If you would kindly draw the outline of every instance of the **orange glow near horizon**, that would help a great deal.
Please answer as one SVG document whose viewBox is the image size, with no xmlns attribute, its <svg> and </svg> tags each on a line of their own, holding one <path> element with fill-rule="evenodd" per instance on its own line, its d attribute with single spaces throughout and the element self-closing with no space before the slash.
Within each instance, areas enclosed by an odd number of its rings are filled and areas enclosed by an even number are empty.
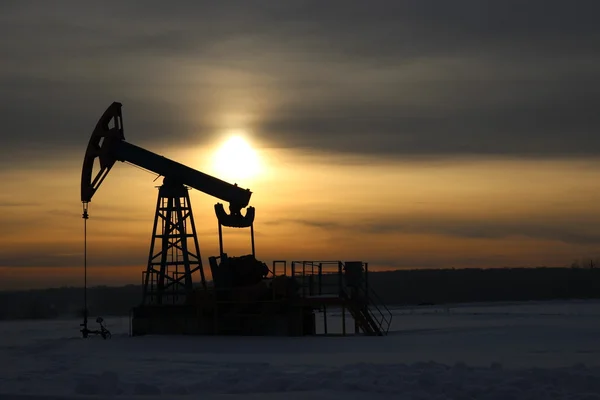
<svg viewBox="0 0 600 400">
<path fill-rule="evenodd" d="M 600 216 L 596 205 L 600 199 L 600 163 L 588 160 L 465 159 L 388 161 L 366 157 L 352 157 L 256 147 L 255 152 L 262 165 L 269 165 L 254 176 L 241 179 L 236 183 L 253 191 L 251 203 L 257 210 L 255 225 L 257 257 L 269 264 L 273 259 L 358 259 L 369 262 L 371 270 L 401 268 L 567 266 L 575 259 L 597 256 L 597 228 Z M 81 281 L 83 258 L 83 224 L 79 199 L 79 161 L 56 160 L 43 168 L 0 172 L 5 189 L 0 196 L 0 221 L 4 228 L 0 235 L 0 289 L 70 285 Z M 89 284 L 138 284 L 147 259 L 158 185 L 162 182 L 146 172 L 118 162 L 91 202 L 88 226 L 88 262 L 92 276 Z M 208 266 L 207 257 L 218 253 L 217 225 L 213 205 L 219 200 L 193 190 L 191 198 L 204 266 Z M 212 174 L 215 147 L 163 150 L 160 154 Z M 250 242 L 248 230 L 224 229 L 226 251 L 233 255 L 250 253 Z"/>
</svg>

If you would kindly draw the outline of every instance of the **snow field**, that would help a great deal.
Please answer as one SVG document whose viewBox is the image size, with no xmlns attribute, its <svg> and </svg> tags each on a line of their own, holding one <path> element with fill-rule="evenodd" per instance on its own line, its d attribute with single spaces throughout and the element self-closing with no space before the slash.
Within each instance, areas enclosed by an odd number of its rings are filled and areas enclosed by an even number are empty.
<svg viewBox="0 0 600 400">
<path fill-rule="evenodd" d="M 0 398 L 5 399 L 148 398 L 259 399 L 352 399 L 356 398 L 433 399 L 600 399 L 600 302 L 554 302 L 494 305 L 458 305 L 450 307 L 422 307 L 396 309 L 392 331 L 388 337 L 315 337 L 293 338 L 243 337 L 183 337 L 153 336 L 129 338 L 127 318 L 104 317 L 114 338 L 105 341 L 98 337 L 84 340 L 78 337 L 79 320 L 0 322 L 0 332 L 4 340 L 0 343 Z M 329 330 L 342 327 L 339 314 L 331 313 L 328 319 Z M 347 316 L 348 332 L 352 332 L 352 320 Z"/>
</svg>

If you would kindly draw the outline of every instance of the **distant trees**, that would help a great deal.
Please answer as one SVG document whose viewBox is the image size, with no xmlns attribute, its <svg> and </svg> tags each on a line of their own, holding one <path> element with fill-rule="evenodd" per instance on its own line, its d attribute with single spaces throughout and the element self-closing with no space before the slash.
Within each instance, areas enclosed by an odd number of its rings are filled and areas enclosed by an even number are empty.
<svg viewBox="0 0 600 400">
<path fill-rule="evenodd" d="M 392 304 L 434 304 L 491 301 L 514 301 L 600 298 L 600 268 L 584 268 L 572 266 L 571 268 L 535 268 L 463 269 L 394 271 L 381 273 L 371 273 L 369 279 L 371 286 L 385 302 Z"/>
<path fill-rule="evenodd" d="M 571 265 L 571 268 L 598 268 L 600 265 L 600 257 L 590 257 L 588 258 L 583 258 L 580 260 L 574 260 Z"/>
<path fill-rule="evenodd" d="M 502 301 L 514 301 L 600 298 L 600 260 L 592 258 L 578 260 L 569 267 L 561 268 L 545 268 L 452 269 L 406 270 L 369 273 L 368 281 L 370 286 L 385 303 L 411 305 Z M 0 292 L 0 319 L 38 319 L 64 317 L 79 318 L 83 317 L 83 288 L 61 288 L 15 292 Z M 142 286 L 129 285 L 122 287 L 97 287 L 88 289 L 89 319 L 98 316 L 127 315 L 132 307 L 141 303 Z M 337 284 L 337 279 L 323 279 L 324 284 L 330 283 L 334 288 Z"/>
<path fill-rule="evenodd" d="M 59 288 L 52 289 L 11 292 L 0 292 L 0 319 L 43 319 L 63 317 L 76 318 L 82 318 L 84 310 L 83 303 L 83 288 Z M 132 306 L 138 304 L 141 298 L 141 286 L 130 285 L 123 287 L 100 287 L 88 289 L 88 317 L 94 318 L 98 315 L 127 315 Z"/>
</svg>

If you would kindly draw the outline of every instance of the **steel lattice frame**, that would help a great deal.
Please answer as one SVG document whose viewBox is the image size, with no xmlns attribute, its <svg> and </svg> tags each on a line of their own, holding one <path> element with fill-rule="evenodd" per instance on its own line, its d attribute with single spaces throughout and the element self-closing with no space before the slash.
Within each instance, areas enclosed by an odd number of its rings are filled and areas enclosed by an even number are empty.
<svg viewBox="0 0 600 400">
<path fill-rule="evenodd" d="M 153 231 L 147 267 L 144 276 L 143 304 L 158 304 L 179 303 L 179 298 L 184 299 L 193 292 L 193 274 L 199 271 L 202 286 L 206 289 L 206 283 L 188 189 L 183 184 L 171 183 L 165 179 L 165 183 L 159 188 Z"/>
</svg>

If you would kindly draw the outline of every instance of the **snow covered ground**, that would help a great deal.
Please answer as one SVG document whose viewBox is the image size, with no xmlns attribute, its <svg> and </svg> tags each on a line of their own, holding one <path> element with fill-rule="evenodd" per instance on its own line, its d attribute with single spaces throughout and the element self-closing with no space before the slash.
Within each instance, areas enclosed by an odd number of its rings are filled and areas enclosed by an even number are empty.
<svg viewBox="0 0 600 400">
<path fill-rule="evenodd" d="M 104 317 L 114 338 L 105 341 L 100 338 L 80 339 L 77 320 L 0 322 L 0 399 L 89 399 L 113 397 L 127 399 L 145 398 L 188 399 L 368 399 L 600 399 L 600 302 L 561 302 L 472 305 L 456 305 L 448 308 L 430 307 L 400 308 L 395 310 L 392 330 L 388 337 L 315 337 L 293 338 L 241 337 L 128 337 L 128 318 Z M 341 331 L 341 316 L 332 314 L 328 320 L 328 329 Z M 348 316 L 348 332 L 353 323 Z"/>
</svg>

